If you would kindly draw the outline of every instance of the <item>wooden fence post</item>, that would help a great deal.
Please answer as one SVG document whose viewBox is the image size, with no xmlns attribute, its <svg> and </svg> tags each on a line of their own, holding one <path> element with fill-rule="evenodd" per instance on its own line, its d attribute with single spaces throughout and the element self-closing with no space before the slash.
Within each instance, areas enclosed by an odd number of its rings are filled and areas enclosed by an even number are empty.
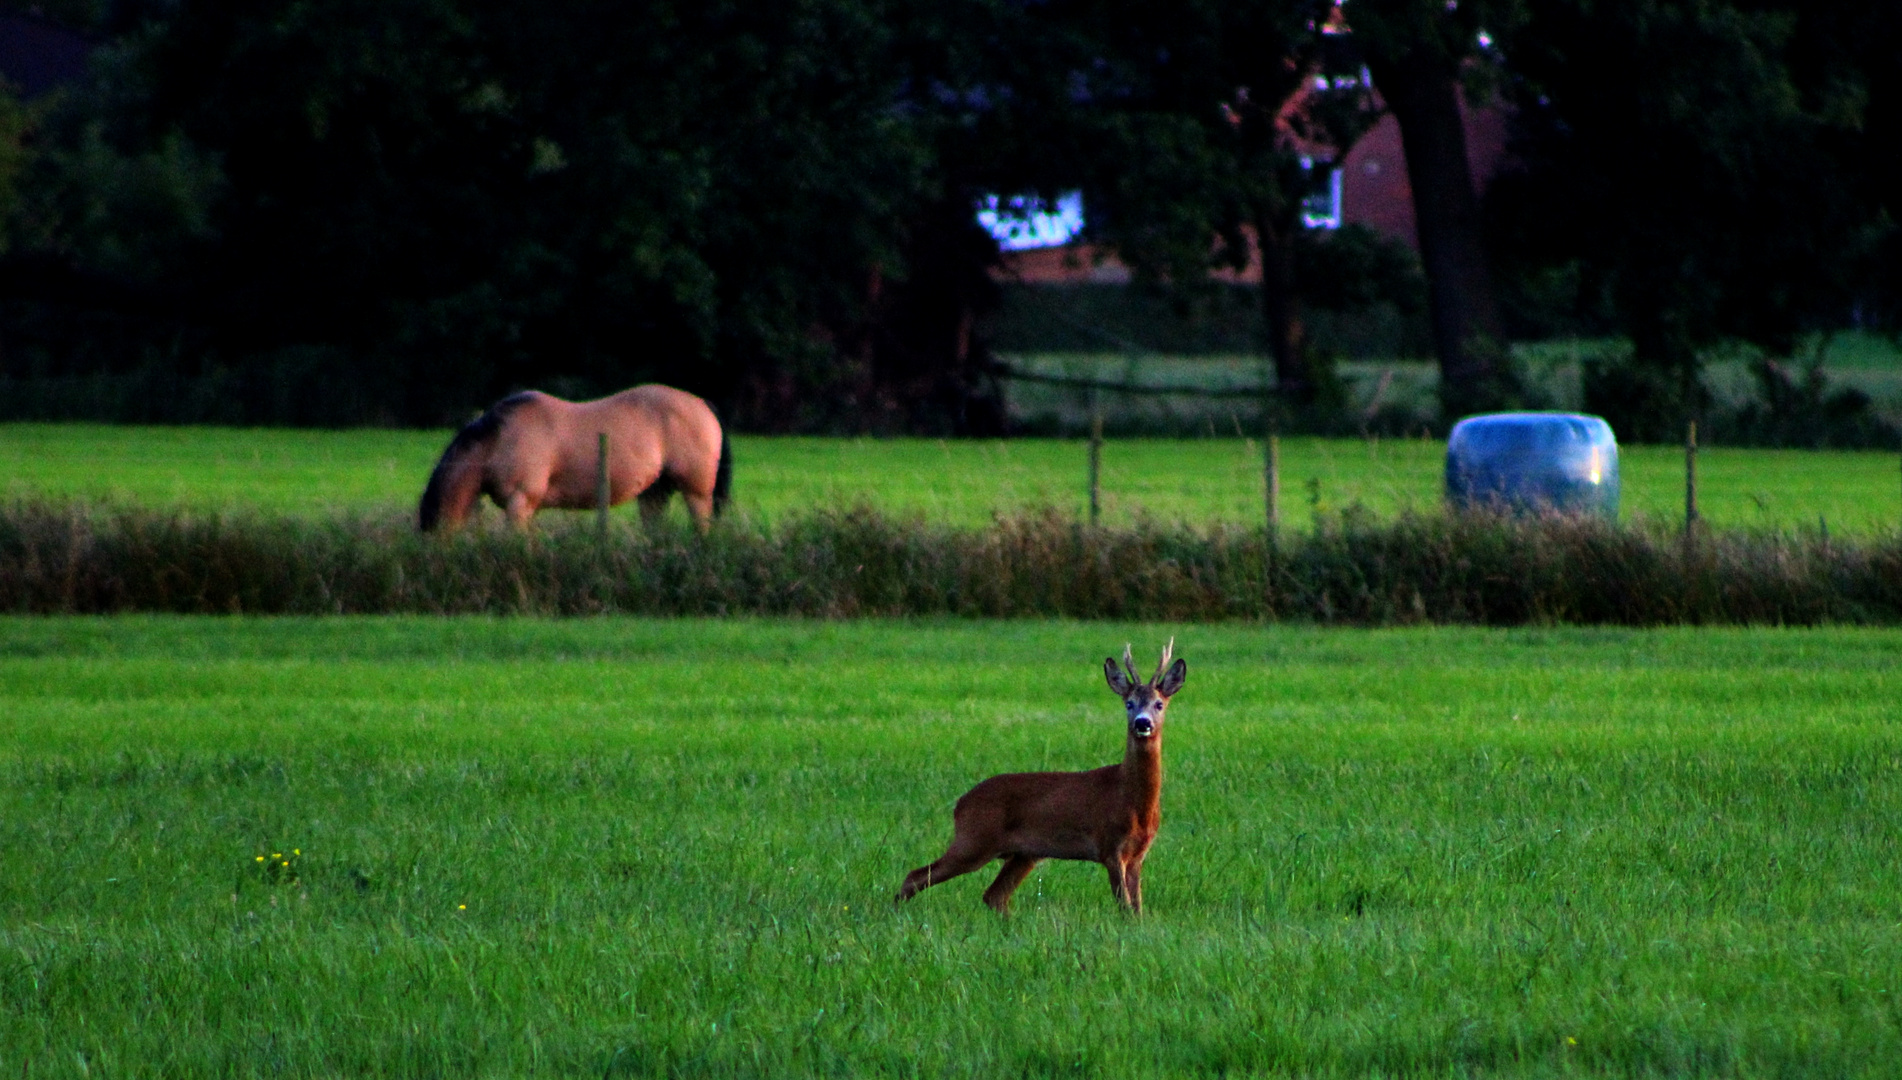
<svg viewBox="0 0 1902 1080">
<path fill-rule="evenodd" d="M 1278 426 L 1271 397 L 1263 396 L 1264 440 L 1264 486 L 1266 526 L 1264 537 L 1262 576 L 1262 590 L 1263 615 L 1272 618 L 1275 607 L 1279 536 L 1279 513 L 1280 491 Z"/>
<path fill-rule="evenodd" d="M 1092 389 L 1090 395 L 1091 419 L 1091 431 L 1089 447 L 1089 524 L 1094 527 L 1100 523 L 1100 470 L 1103 435 L 1103 415 L 1096 389 Z"/>
<path fill-rule="evenodd" d="M 1696 461 L 1697 453 L 1697 425 L 1695 419 L 1688 422 L 1685 446 L 1686 477 L 1685 500 L 1685 532 L 1687 543 L 1692 542 L 1698 521 Z"/>
<path fill-rule="evenodd" d="M 1271 538 L 1278 533 L 1280 490 L 1278 436 L 1275 430 L 1271 427 L 1266 439 L 1265 462 L 1266 525 Z"/>
<path fill-rule="evenodd" d="M 609 476 L 609 435 L 604 431 L 598 435 L 598 452 L 596 486 L 597 510 L 597 529 L 600 540 L 605 541 L 608 534 L 611 488 Z"/>
</svg>

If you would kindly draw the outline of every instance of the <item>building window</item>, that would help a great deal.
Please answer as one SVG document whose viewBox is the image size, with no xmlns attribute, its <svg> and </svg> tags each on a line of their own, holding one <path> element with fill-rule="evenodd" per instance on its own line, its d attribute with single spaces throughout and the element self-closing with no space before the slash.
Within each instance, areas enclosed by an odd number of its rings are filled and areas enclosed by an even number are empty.
<svg viewBox="0 0 1902 1080">
<path fill-rule="evenodd" d="M 1324 178 L 1315 176 L 1316 166 L 1312 159 L 1304 157 L 1302 163 L 1309 176 L 1312 185 L 1310 192 L 1302 201 L 1302 222 L 1307 228 L 1338 229 L 1342 224 L 1342 204 L 1343 168 L 1327 165 Z"/>
<path fill-rule="evenodd" d="M 998 243 L 1003 250 L 1012 251 L 1059 246 L 1070 243 L 1084 227 L 1083 199 L 1080 191 L 1069 191 L 1060 195 L 1053 207 L 1035 195 L 998 196 L 989 195 L 977 200 L 976 220 Z"/>
</svg>

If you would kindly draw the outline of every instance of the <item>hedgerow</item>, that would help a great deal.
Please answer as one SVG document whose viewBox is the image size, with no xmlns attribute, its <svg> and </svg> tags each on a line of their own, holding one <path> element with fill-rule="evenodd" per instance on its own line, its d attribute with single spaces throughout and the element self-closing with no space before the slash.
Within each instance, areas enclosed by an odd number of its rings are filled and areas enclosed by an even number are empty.
<svg viewBox="0 0 1902 1080">
<path fill-rule="evenodd" d="M 997 518 L 984 528 L 943 525 L 861 509 L 814 512 L 773 523 L 727 519 L 707 532 L 619 521 L 603 536 L 586 517 L 545 516 L 525 533 L 483 524 L 449 535 L 423 535 L 392 514 L 319 519 L 28 500 L 0 509 L 0 611 L 47 614 L 147 612 L 287 614 L 351 613 L 532 614 L 1058 617 L 1089 619 L 1296 620 L 1351 624 L 1902 623 L 1902 536 L 1843 540 L 1819 531 L 1708 532 L 1687 539 L 1677 530 L 1578 518 L 1408 512 L 1384 521 L 1354 510 L 1328 517 L 1312 532 L 1269 538 L 1261 528 L 1148 521 L 1131 527 L 1093 527 L 1054 512 Z"/>
</svg>

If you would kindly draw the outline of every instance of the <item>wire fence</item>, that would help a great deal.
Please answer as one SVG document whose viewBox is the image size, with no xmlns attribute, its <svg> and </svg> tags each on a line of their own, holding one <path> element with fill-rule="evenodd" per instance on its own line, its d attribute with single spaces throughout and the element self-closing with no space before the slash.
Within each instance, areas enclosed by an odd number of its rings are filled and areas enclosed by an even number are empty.
<svg viewBox="0 0 1902 1080">
<path fill-rule="evenodd" d="M 1188 384 L 1137 383 L 1027 371 L 999 363 L 997 374 L 1001 379 L 1071 388 L 1087 392 L 1090 425 L 1088 479 L 1089 522 L 1093 527 L 1101 522 L 1101 453 L 1104 436 L 1104 414 L 1101 395 L 1107 393 L 1130 395 L 1175 395 L 1220 400 L 1245 400 L 1261 402 L 1263 459 L 1264 521 L 1271 537 L 1279 528 L 1279 450 L 1273 404 L 1279 393 L 1275 386 L 1268 383 L 1239 387 L 1213 387 Z M 1133 361 L 1145 353 L 1160 359 L 1163 354 L 1115 334 L 1056 312 L 1056 318 L 1075 329 L 1115 346 Z"/>
</svg>

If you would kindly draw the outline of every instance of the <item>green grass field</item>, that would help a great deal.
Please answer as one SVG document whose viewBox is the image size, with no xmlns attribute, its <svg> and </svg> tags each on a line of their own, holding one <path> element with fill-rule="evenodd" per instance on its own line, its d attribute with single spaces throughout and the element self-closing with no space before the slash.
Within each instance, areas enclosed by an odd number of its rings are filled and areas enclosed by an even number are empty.
<svg viewBox="0 0 1902 1080">
<path fill-rule="evenodd" d="M 449 435 L 445 432 L 174 428 L 12 424 L 0 428 L 0 498 L 52 495 L 309 514 L 348 512 L 409 513 Z M 735 496 L 740 512 L 771 519 L 818 506 L 872 505 L 892 512 L 977 525 L 996 513 L 1048 506 L 1079 515 L 1086 504 L 1087 451 L 1083 442 L 1045 439 L 944 441 L 741 436 L 735 439 Z M 1700 456 L 1700 504 L 1706 520 L 1716 527 L 1813 529 L 1825 518 L 1831 531 L 1870 533 L 1902 526 L 1902 459 L 1885 453 L 1709 449 Z M 1262 513 L 1261 452 L 1256 442 L 1233 438 L 1110 440 L 1104 451 L 1105 520 L 1125 524 L 1144 512 L 1165 519 L 1257 521 Z M 1439 505 L 1444 447 L 1434 440 L 1283 439 L 1283 522 L 1307 529 L 1315 508 L 1331 513 L 1358 501 L 1379 514 Z M 1675 448 L 1634 446 L 1622 450 L 1624 519 L 1682 520 L 1683 453 Z"/>
<path fill-rule="evenodd" d="M 1895 709 L 1899 634 L 1887 631 L 1381 631 L 993 623 L 130 619 L 0 619 L 0 1076 L 400 1076 L 1891 1075 L 1902 1049 L 1902 732 Z M 1171 632 L 1191 671 L 1167 728 L 1166 823 L 1145 872 L 1146 917 L 1120 916 L 1097 867 L 1043 866 L 1003 923 L 978 904 L 986 875 L 957 880 L 894 912 L 888 898 L 905 871 L 939 854 L 955 796 L 993 771 L 1096 766 L 1119 752 L 1122 723 L 1097 664 L 1127 638 L 1149 653 Z"/>
</svg>

